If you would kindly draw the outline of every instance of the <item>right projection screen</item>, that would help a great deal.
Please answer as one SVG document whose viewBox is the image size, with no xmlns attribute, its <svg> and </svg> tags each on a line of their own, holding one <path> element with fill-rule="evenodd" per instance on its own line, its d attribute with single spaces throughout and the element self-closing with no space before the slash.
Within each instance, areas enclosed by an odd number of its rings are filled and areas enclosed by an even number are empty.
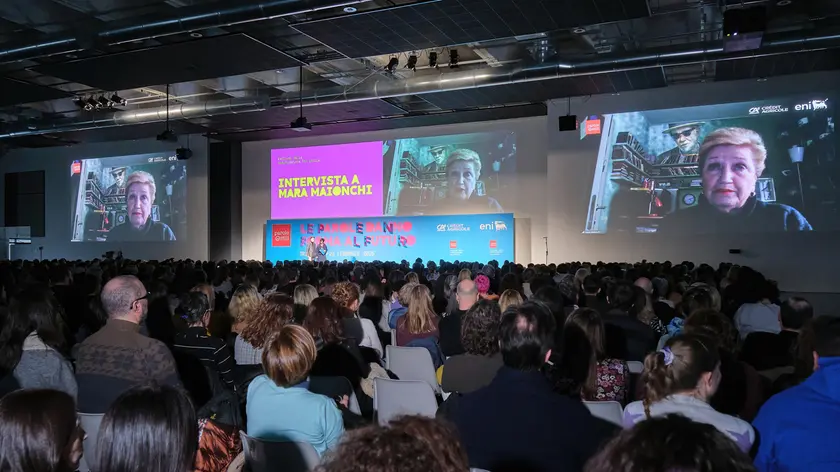
<svg viewBox="0 0 840 472">
<path fill-rule="evenodd" d="M 583 232 L 587 234 L 637 233 L 692 234 L 718 232 L 751 232 L 835 230 L 839 228 L 840 166 L 837 160 L 833 95 L 816 94 L 804 97 L 590 116 L 580 126 L 581 140 L 598 156 Z"/>
</svg>

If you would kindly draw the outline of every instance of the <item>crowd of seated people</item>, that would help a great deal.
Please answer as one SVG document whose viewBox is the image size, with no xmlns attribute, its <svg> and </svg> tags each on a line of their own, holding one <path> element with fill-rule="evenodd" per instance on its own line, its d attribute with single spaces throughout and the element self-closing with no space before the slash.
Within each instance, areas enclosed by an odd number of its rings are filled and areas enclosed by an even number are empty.
<svg viewBox="0 0 840 472">
<path fill-rule="evenodd" d="M 395 471 L 615 471 L 648 470 L 725 471 L 834 470 L 840 455 L 829 443 L 840 415 L 840 329 L 840 319 L 817 313 L 804 297 L 781 298 L 777 284 L 750 267 L 660 263 L 578 263 L 524 266 L 508 262 L 374 262 L 138 261 L 112 257 L 87 261 L 0 261 L 0 471 L 211 471 L 248 470 L 240 432 L 255 440 L 306 443 L 320 459 L 319 471 Z M 377 421 L 375 380 L 400 378 L 387 368 L 388 344 L 427 350 L 437 381 L 437 417 L 406 416 L 381 425 Z M 596 413 L 598 405 L 617 405 L 617 420 Z M 96 431 L 85 431 L 80 418 L 98 417 Z M 89 434 L 97 438 L 91 451 L 81 446 Z"/>
</svg>

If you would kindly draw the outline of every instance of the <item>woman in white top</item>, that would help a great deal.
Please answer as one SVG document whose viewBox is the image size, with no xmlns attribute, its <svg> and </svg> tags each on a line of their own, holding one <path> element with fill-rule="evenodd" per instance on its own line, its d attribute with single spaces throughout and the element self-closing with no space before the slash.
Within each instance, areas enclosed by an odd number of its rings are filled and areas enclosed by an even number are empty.
<svg viewBox="0 0 840 472">
<path fill-rule="evenodd" d="M 669 339 L 664 349 L 647 355 L 641 380 L 645 385 L 645 400 L 630 403 L 624 410 L 623 424 L 628 428 L 645 419 L 674 413 L 683 415 L 694 421 L 712 425 L 736 442 L 743 451 L 749 451 L 755 439 L 755 433 L 750 424 L 740 419 L 718 412 L 711 407 L 708 402 L 718 388 L 721 379 L 718 347 L 712 338 L 690 334 L 682 334 Z"/>
</svg>

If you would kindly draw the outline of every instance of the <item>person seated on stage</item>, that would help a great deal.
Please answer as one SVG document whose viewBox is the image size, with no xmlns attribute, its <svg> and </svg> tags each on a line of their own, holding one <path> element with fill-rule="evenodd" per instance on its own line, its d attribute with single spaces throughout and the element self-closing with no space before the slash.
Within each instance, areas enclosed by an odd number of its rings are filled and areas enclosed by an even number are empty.
<svg viewBox="0 0 840 472">
<path fill-rule="evenodd" d="M 496 199 L 485 195 L 478 195 L 476 192 L 482 169 L 481 158 L 475 151 L 468 149 L 458 149 L 449 154 L 446 164 L 446 196 L 428 207 L 423 213 L 428 214 L 466 214 L 501 213 L 505 211 Z"/>
<path fill-rule="evenodd" d="M 108 241 L 175 241 L 176 238 L 171 228 L 165 223 L 152 220 L 152 209 L 156 195 L 156 184 L 152 175 L 144 171 L 137 171 L 128 176 L 126 183 L 126 207 L 128 214 L 127 222 L 112 229 L 107 235 Z"/>
</svg>

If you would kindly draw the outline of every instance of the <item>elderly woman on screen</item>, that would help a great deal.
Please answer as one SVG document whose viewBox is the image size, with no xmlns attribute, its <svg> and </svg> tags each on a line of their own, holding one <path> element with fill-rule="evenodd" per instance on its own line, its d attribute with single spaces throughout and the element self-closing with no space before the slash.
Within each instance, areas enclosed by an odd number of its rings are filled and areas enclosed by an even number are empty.
<svg viewBox="0 0 840 472">
<path fill-rule="evenodd" d="M 480 156 L 475 151 L 468 149 L 456 149 L 449 154 L 446 163 L 446 196 L 432 205 L 425 213 L 430 214 L 437 214 L 456 213 L 460 214 L 481 213 L 499 213 L 503 212 L 501 205 L 493 198 L 476 193 L 481 174 L 482 166 Z"/>
<path fill-rule="evenodd" d="M 702 193 L 694 207 L 678 211 L 664 219 L 660 227 L 662 232 L 676 232 L 695 233 L 721 231 L 748 232 L 787 231 L 809 231 L 813 228 L 799 211 L 788 205 L 759 201 L 756 197 L 756 182 L 765 169 L 767 151 L 762 138 L 756 131 L 742 128 L 731 127 L 718 129 L 706 136 L 699 150 L 699 162 L 702 184 Z"/>
<path fill-rule="evenodd" d="M 108 233 L 107 240 L 112 241 L 175 241 L 176 237 L 170 227 L 164 223 L 152 220 L 152 210 L 156 195 L 156 184 L 152 175 L 144 171 L 134 171 L 126 180 L 126 209 L 128 218 L 125 224 L 117 226 Z"/>
</svg>

